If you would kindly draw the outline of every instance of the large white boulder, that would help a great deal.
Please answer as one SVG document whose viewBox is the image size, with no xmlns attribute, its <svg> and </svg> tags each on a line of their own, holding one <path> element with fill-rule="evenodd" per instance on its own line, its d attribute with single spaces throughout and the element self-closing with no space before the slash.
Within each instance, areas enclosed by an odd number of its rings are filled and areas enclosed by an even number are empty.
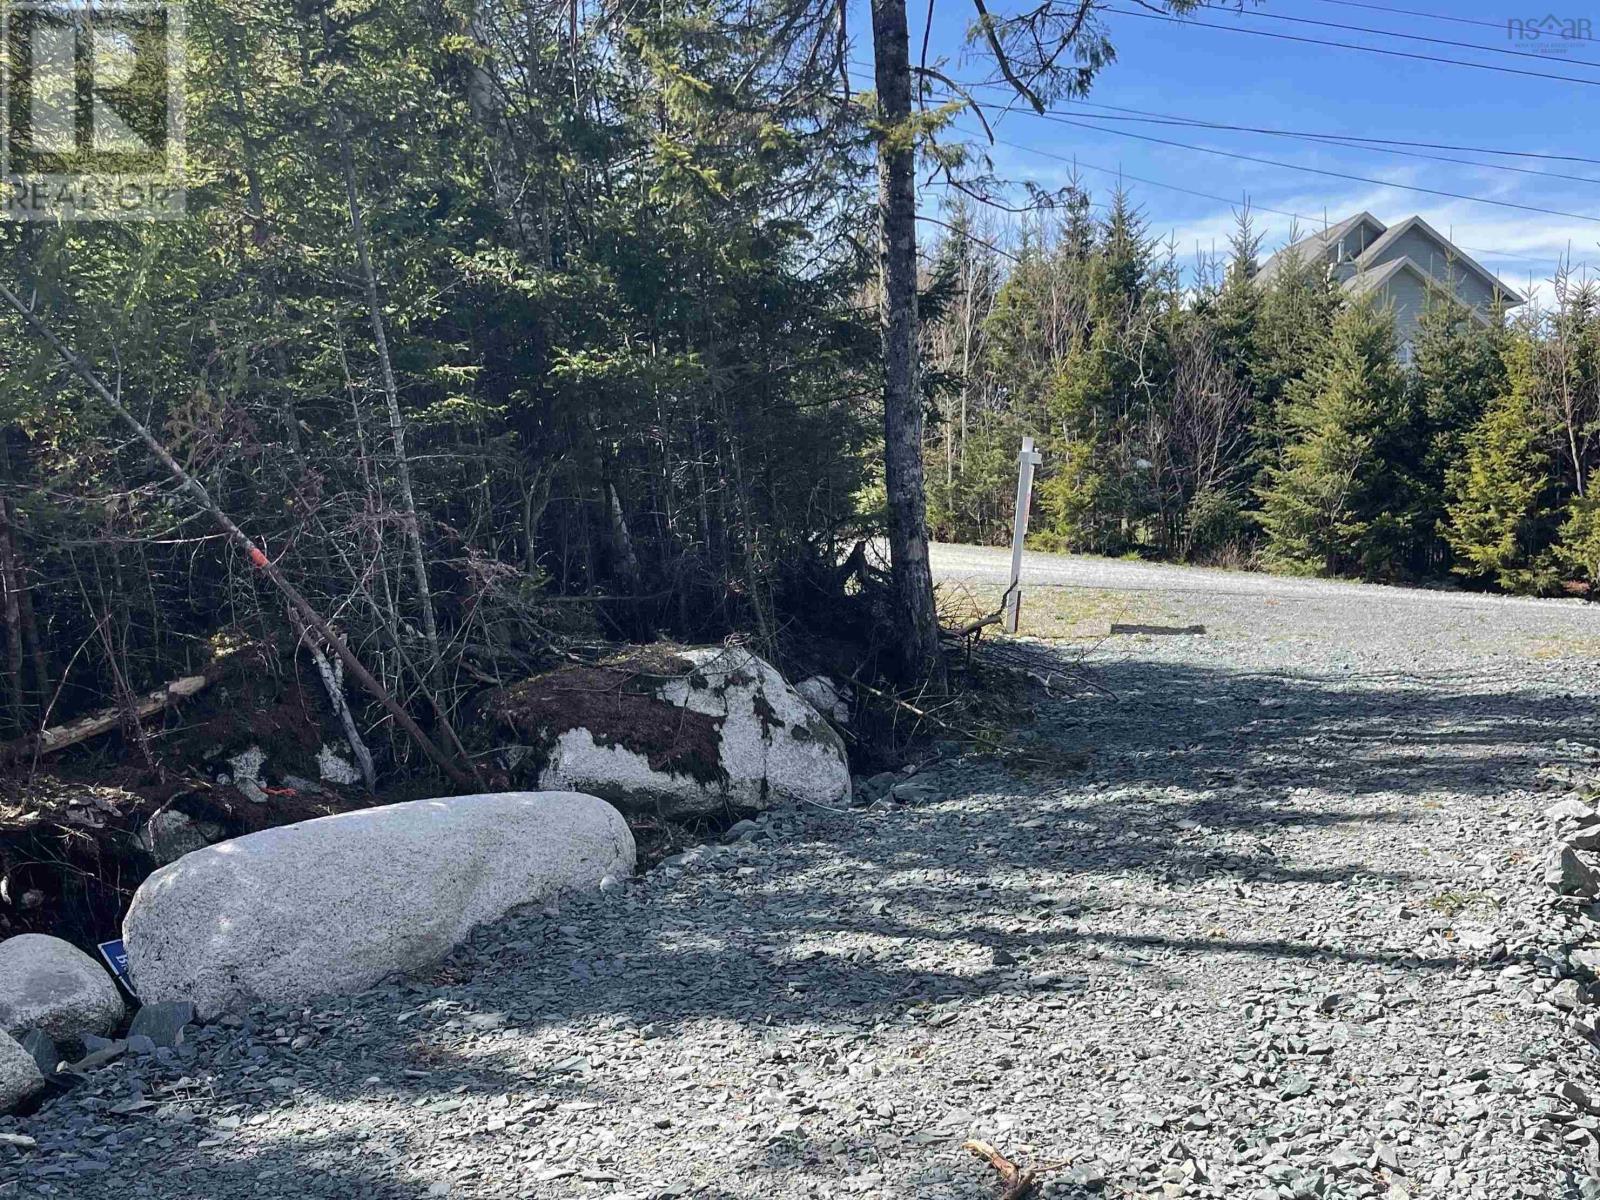
<svg viewBox="0 0 1600 1200">
<path fill-rule="evenodd" d="M 58 938 L 40 934 L 21 934 L 0 942 L 0 1027 L 15 1038 L 34 1028 L 57 1040 L 72 1040 L 85 1033 L 105 1036 L 123 1020 L 124 1006 L 114 981 L 104 968 L 78 948 Z"/>
<path fill-rule="evenodd" d="M 594 888 L 606 875 L 627 875 L 636 864 L 633 836 L 616 808 L 593 796 L 566 792 L 512 792 L 425 800 L 354 811 L 261 831 L 192 852 L 148 877 L 132 900 L 122 928 L 135 988 L 143 1001 L 190 1000 L 202 1019 L 254 1001 L 278 1004 L 365 989 L 391 973 L 412 971 L 438 961 L 476 926 L 517 907 L 565 891 Z"/>
<path fill-rule="evenodd" d="M 542 788 L 579 790 L 603 797 L 630 811 L 662 812 L 674 816 L 737 809 L 760 810 L 784 800 L 837 804 L 850 796 L 850 776 L 841 737 L 772 665 L 741 647 L 707 647 L 658 652 L 654 658 L 563 669 L 505 690 L 491 705 L 498 716 L 530 740 L 538 757 L 537 784 Z"/>
<path fill-rule="evenodd" d="M 0 1031 L 0 1112 L 10 1112 L 44 1087 L 44 1079 L 32 1055 L 8 1034 Z"/>
</svg>

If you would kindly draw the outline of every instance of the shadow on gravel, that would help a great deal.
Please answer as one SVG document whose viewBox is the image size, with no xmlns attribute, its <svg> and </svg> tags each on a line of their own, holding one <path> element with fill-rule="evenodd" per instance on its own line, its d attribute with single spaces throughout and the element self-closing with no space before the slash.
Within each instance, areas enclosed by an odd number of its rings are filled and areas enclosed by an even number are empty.
<svg viewBox="0 0 1600 1200">
<path fill-rule="evenodd" d="M 330 1004 L 322 1045 L 359 1048 L 341 1075 L 314 1050 L 297 1058 L 276 1050 L 266 1073 L 305 1063 L 308 1101 L 372 1114 L 396 1160 L 345 1130 L 177 1152 L 192 1171 L 143 1195 L 319 1197 L 425 1200 L 427 1187 L 407 1181 L 406 1157 L 457 1154 L 487 1136 L 508 1154 L 571 1131 L 563 1106 L 596 1106 L 583 1121 L 592 1129 L 637 1100 L 614 1064 L 589 1052 L 597 1040 L 670 1038 L 686 1022 L 727 1022 L 744 1035 L 720 1039 L 722 1060 L 684 1060 L 676 1085 L 721 1101 L 725 1077 L 753 1092 L 771 1051 L 816 1028 L 867 1033 L 880 1023 L 917 1026 L 928 1040 L 960 1038 L 985 1006 L 949 1003 L 1021 994 L 1058 1013 L 1065 1029 L 1111 978 L 1145 980 L 1153 993 L 1179 986 L 1177 968 L 1227 957 L 1256 962 L 1263 991 L 1315 964 L 1368 966 L 1386 977 L 1449 974 L 1464 961 L 1364 946 L 1356 936 L 1234 936 L 1173 921 L 1170 909 L 1271 916 L 1289 912 L 1306 889 L 1335 889 L 1350 913 L 1391 909 L 1440 877 L 1424 857 L 1399 855 L 1407 870 L 1362 861 L 1367 838 L 1441 838 L 1450 822 L 1410 832 L 1429 811 L 1525 789 L 1559 737 L 1588 738 L 1600 724 L 1597 699 L 1434 682 L 1312 681 L 1134 660 L 1094 668 L 1095 694 L 1051 707 L 1052 739 L 1096 753 L 1090 770 L 1067 778 L 1031 778 L 992 763 L 963 764 L 938 777 L 953 796 L 884 815 L 818 813 L 801 835 L 678 877 L 658 876 L 622 894 L 582 896 L 553 919 L 529 913 L 480 931 L 434 979 Z M 735 1181 L 708 1164 L 691 1191 L 713 1200 L 761 1194 L 761 1177 L 802 1169 L 813 1182 L 843 1150 L 759 1130 Z M 499 1135 L 456 1128 L 444 1105 L 503 1097 L 538 1107 L 524 1125 Z M 1338 861 L 1293 862 L 1291 839 L 1317 827 L 1349 835 Z M 454 1196 L 570 1195 L 578 1179 L 544 1184 L 517 1174 L 509 1193 L 463 1179 Z M 217 1095 L 243 1118 L 294 1111 L 260 1088 Z M 506 1029 L 473 1036 L 450 1023 L 473 1013 L 503 1013 Z M 128 1195 L 109 1179 L 76 1195 Z M 1124 930 L 1094 929 L 1097 916 L 1115 911 Z M 611 1155 L 625 1175 L 629 1146 Z"/>
<path fill-rule="evenodd" d="M 1421 662 L 1416 676 L 1352 676 L 1349 680 L 1305 678 L 1131 659 L 1078 669 L 1099 691 L 1062 707 L 1062 713 L 1088 749 L 1115 762 L 1119 781 L 1159 787 L 1236 783 L 1259 789 L 1319 788 L 1343 796 L 1491 796 L 1529 786 L 1535 769 L 1547 761 L 1556 739 L 1592 740 L 1600 721 L 1600 697 L 1543 689 L 1508 690 L 1491 682 L 1453 675 L 1429 675 Z M 1246 804 L 1236 815 L 1242 821 L 1262 819 L 1261 808 Z M 1302 825 L 1312 818 L 1302 811 L 1293 818 Z"/>
</svg>

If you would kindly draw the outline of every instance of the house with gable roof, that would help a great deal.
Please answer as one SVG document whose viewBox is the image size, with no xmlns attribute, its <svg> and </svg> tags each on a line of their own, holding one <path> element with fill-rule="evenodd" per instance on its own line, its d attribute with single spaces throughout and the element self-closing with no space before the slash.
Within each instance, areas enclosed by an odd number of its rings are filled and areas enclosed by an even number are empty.
<svg viewBox="0 0 1600 1200">
<path fill-rule="evenodd" d="M 1440 291 L 1451 294 L 1471 312 L 1486 322 L 1493 312 L 1525 304 L 1525 298 L 1471 258 L 1416 214 L 1388 227 L 1365 210 L 1287 246 L 1269 258 L 1258 271 L 1257 282 L 1268 282 L 1291 262 L 1321 261 L 1346 293 L 1354 297 L 1372 295 L 1393 314 L 1402 362 L 1410 359 L 1412 339 L 1431 292 Z"/>
</svg>

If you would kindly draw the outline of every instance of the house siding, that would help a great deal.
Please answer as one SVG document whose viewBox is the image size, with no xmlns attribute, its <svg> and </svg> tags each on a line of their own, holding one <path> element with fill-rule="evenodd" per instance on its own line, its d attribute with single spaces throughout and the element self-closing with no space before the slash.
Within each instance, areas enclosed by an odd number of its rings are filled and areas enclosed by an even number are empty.
<svg viewBox="0 0 1600 1200">
<path fill-rule="evenodd" d="M 1322 262 L 1331 277 L 1352 296 L 1367 294 L 1375 304 L 1393 314 L 1397 342 L 1405 359 L 1436 284 L 1450 291 L 1457 300 L 1487 319 L 1499 306 L 1514 307 L 1526 301 L 1513 289 L 1501 285 L 1418 216 L 1387 228 L 1369 213 L 1361 212 L 1285 248 L 1268 260 L 1258 278 L 1264 285 L 1287 264 L 1297 259 Z M 1393 232 L 1393 240 L 1373 249 L 1378 242 Z M 1357 265 L 1356 259 L 1368 253 L 1372 256 Z"/>
<path fill-rule="evenodd" d="M 1449 251 L 1419 229 L 1414 228 L 1407 231 L 1377 254 L 1366 268 L 1370 270 L 1407 256 L 1421 269 L 1442 282 L 1452 283 L 1459 300 L 1486 313 L 1494 307 L 1495 291 L 1478 275 L 1453 258 Z"/>
<path fill-rule="evenodd" d="M 1426 284 L 1408 271 L 1398 271 L 1378 291 L 1374 301 L 1390 312 L 1395 325 L 1397 346 L 1413 340 L 1428 300 Z"/>
</svg>

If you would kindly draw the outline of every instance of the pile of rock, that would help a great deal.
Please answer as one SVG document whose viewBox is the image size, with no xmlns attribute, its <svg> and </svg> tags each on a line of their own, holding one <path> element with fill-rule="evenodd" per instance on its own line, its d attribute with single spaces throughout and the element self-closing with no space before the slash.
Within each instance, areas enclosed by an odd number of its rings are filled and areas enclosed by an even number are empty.
<svg viewBox="0 0 1600 1200">
<path fill-rule="evenodd" d="M 1581 899 L 1593 899 L 1600 895 L 1600 873 L 1587 857 L 1600 851 L 1600 818 L 1592 804 L 1576 795 L 1569 795 L 1546 810 L 1546 817 L 1556 826 L 1557 836 L 1552 845 L 1545 864 L 1545 881 L 1558 895 Z"/>
<path fill-rule="evenodd" d="M 186 1025 L 258 1004 L 289 1005 L 321 995 L 357 993 L 390 976 L 415 972 L 441 960 L 477 926 L 566 892 L 615 889 L 636 867 L 636 846 L 619 806 L 678 815 L 740 808 L 761 814 L 730 829 L 725 847 L 707 847 L 693 854 L 740 853 L 769 832 L 765 811 L 780 802 L 840 803 L 851 796 L 851 777 L 836 725 L 849 721 L 851 693 L 818 676 L 793 689 L 771 665 L 739 647 L 665 650 L 646 662 L 560 672 L 503 694 L 497 713 L 537 750 L 539 791 L 490 793 L 366 808 L 270 827 L 219 842 L 220 828 L 171 809 L 157 814 L 140 835 L 140 845 L 162 865 L 136 890 L 122 927 L 132 985 L 144 1003 L 129 1026 L 117 983 L 94 959 L 65 942 L 37 934 L 0 942 L 0 1111 L 28 1104 L 63 1070 L 75 1075 L 126 1055 L 183 1056 Z M 253 750 L 230 761 L 229 781 L 249 796 L 260 787 L 261 754 Z M 893 774 L 873 784 L 872 793 L 903 802 L 929 798 L 929 789 Z"/>
<path fill-rule="evenodd" d="M 1579 787 L 1545 810 L 1547 819 L 1555 826 L 1555 836 L 1544 863 L 1545 882 L 1559 898 L 1556 903 L 1564 911 L 1553 914 L 1567 930 L 1562 943 L 1547 949 L 1540 958 L 1557 978 L 1543 997 L 1547 1003 L 1566 1013 L 1569 1027 L 1592 1045 L 1600 1047 L 1600 1023 L 1591 1007 L 1600 996 L 1600 887 L 1600 871 L 1594 863 L 1600 855 L 1600 814 L 1596 811 L 1593 792 Z M 1580 1111 L 1600 1116 L 1600 1103 L 1584 1092 Z M 1575 1097 L 1582 1091 L 1573 1084 Z"/>
</svg>

